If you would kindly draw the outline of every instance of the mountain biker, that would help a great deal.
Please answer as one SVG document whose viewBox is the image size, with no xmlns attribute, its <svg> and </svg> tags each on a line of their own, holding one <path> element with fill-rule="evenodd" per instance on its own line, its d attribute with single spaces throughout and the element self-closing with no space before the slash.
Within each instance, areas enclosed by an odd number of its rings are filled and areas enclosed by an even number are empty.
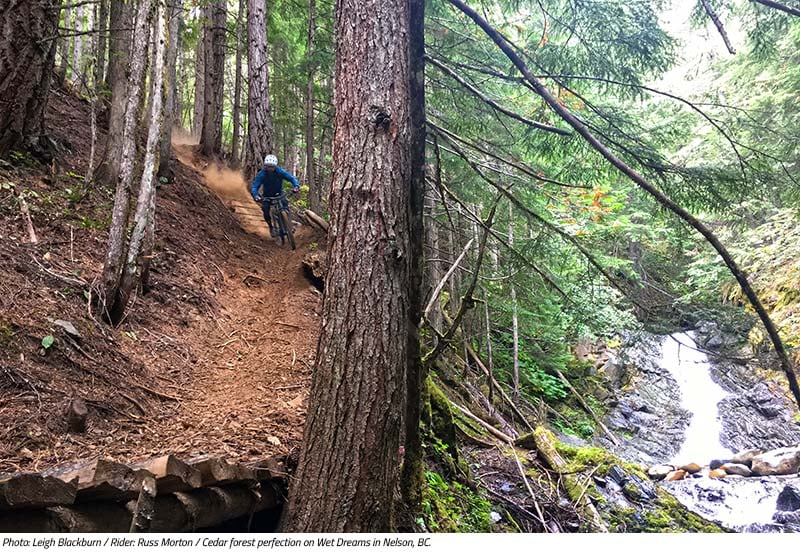
<svg viewBox="0 0 800 553">
<path fill-rule="evenodd" d="M 251 195 L 255 201 L 261 204 L 263 215 L 273 237 L 275 236 L 275 232 L 271 223 L 270 210 L 270 203 L 263 200 L 266 198 L 282 196 L 281 203 L 281 208 L 288 208 L 288 202 L 283 192 L 283 188 L 282 184 L 284 180 L 292 183 L 292 193 L 297 193 L 299 190 L 299 184 L 296 177 L 278 165 L 278 161 L 275 155 L 270 154 L 265 156 L 264 163 L 264 167 L 259 171 L 254 180 L 251 187 Z"/>
</svg>

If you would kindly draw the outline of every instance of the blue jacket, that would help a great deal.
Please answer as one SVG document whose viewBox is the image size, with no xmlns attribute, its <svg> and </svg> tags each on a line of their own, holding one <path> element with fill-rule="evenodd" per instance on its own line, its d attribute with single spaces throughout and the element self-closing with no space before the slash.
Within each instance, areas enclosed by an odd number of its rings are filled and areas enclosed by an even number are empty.
<svg viewBox="0 0 800 553">
<path fill-rule="evenodd" d="M 264 197 L 278 196 L 283 192 L 282 181 L 286 180 L 291 182 L 295 191 L 299 190 L 299 184 L 295 176 L 279 166 L 274 171 L 268 172 L 265 167 L 259 171 L 254 180 L 251 187 L 251 194 L 254 199 L 260 195 Z"/>
</svg>

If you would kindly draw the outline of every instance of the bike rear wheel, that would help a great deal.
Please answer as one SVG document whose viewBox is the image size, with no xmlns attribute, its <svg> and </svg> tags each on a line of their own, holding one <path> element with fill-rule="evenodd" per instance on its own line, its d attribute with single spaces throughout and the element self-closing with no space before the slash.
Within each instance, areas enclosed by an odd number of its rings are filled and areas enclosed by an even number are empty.
<svg viewBox="0 0 800 553">
<path fill-rule="evenodd" d="M 280 222 L 286 238 L 288 241 L 292 250 L 295 250 L 296 248 L 289 212 L 286 210 L 282 210 L 280 213 Z"/>
</svg>

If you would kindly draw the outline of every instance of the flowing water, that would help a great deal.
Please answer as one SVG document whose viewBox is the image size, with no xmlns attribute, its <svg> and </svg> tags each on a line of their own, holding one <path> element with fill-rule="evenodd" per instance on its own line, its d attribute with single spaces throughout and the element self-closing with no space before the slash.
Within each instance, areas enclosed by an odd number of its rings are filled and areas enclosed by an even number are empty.
<svg viewBox="0 0 800 553">
<path fill-rule="evenodd" d="M 682 407 L 692 414 L 689 425 L 685 433 L 685 440 L 672 462 L 679 465 L 694 462 L 703 465 L 714 459 L 727 459 L 734 453 L 721 444 L 720 439 L 722 424 L 719 416 L 718 403 L 728 395 L 721 387 L 712 380 L 709 370 L 710 366 L 707 356 L 699 350 L 692 332 L 681 332 L 668 336 L 662 346 L 663 357 L 661 363 L 662 367 L 670 372 L 678 384 L 682 400 Z"/>
<path fill-rule="evenodd" d="M 662 344 L 661 367 L 669 372 L 678 384 L 682 407 L 691 413 L 690 423 L 685 432 L 685 440 L 670 463 L 677 465 L 694 462 L 702 466 L 708 465 L 712 459 L 729 459 L 734 453 L 720 442 L 720 438 L 723 428 L 718 405 L 728 394 L 723 388 L 712 380 L 709 359 L 697 346 L 693 332 L 682 332 L 669 335 Z M 712 480 L 705 475 L 701 478 L 692 478 L 676 482 L 664 483 L 665 487 L 689 508 L 729 528 L 741 531 L 787 531 L 786 527 L 772 523 L 772 516 L 776 509 L 777 496 L 786 484 L 799 481 L 796 476 L 784 477 L 728 477 L 723 480 Z"/>
</svg>

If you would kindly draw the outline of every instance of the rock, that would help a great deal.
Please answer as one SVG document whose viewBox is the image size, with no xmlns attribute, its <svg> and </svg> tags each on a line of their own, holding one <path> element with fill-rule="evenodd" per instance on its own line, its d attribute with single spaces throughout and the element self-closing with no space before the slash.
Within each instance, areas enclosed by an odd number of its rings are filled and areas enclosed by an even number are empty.
<svg viewBox="0 0 800 553">
<path fill-rule="evenodd" d="M 777 503 L 777 511 L 800 511 L 800 487 L 796 484 L 790 484 L 785 486 L 778 496 Z"/>
<path fill-rule="evenodd" d="M 680 470 L 684 471 L 689 474 L 694 474 L 700 472 L 701 468 L 697 463 L 690 463 L 679 467 L 678 470 Z"/>
<path fill-rule="evenodd" d="M 663 464 L 661 465 L 655 465 L 650 467 L 647 472 L 648 476 L 656 480 L 661 480 L 671 473 L 675 471 L 675 467 L 671 465 Z"/>
<path fill-rule="evenodd" d="M 67 420 L 69 431 L 75 433 L 82 433 L 86 431 L 87 425 L 88 409 L 84 401 L 79 398 L 76 398 L 70 402 L 67 412 Z"/>
<path fill-rule="evenodd" d="M 684 479 L 688 473 L 684 470 L 676 470 L 671 472 L 665 477 L 665 481 L 676 481 Z"/>
<path fill-rule="evenodd" d="M 279 446 L 281 445 L 281 441 L 277 437 L 273 436 L 269 436 L 266 440 L 268 443 L 274 446 Z"/>
<path fill-rule="evenodd" d="M 495 511 L 490 511 L 490 516 L 493 522 L 496 523 L 500 522 L 502 520 L 502 516 L 498 513 Z"/>
<path fill-rule="evenodd" d="M 783 524 L 800 524 L 800 512 L 785 511 L 776 512 L 773 516 L 773 521 Z"/>
<path fill-rule="evenodd" d="M 599 367 L 599 372 L 605 376 L 614 386 L 618 387 L 622 385 L 626 376 L 625 367 L 616 357 L 612 356 Z"/>
<path fill-rule="evenodd" d="M 711 461 L 709 466 L 711 470 L 714 470 L 719 468 L 728 461 L 725 460 L 715 459 Z"/>
<path fill-rule="evenodd" d="M 786 447 L 768 451 L 760 455 L 754 456 L 752 460 L 752 472 L 757 475 L 762 476 L 796 474 L 800 469 L 800 446 L 795 446 L 791 447 Z"/>
<path fill-rule="evenodd" d="M 750 468 L 743 464 L 733 463 L 725 463 L 719 468 L 727 474 L 731 475 L 735 475 L 747 477 L 752 475 L 752 472 Z"/>
<path fill-rule="evenodd" d="M 724 479 L 727 473 L 722 469 L 721 468 L 717 468 L 710 471 L 708 477 L 714 479 Z"/>
<path fill-rule="evenodd" d="M 72 322 L 59 319 L 57 319 L 52 321 L 54 325 L 60 327 L 69 335 L 74 338 L 80 339 L 81 335 L 75 327 Z"/>
<path fill-rule="evenodd" d="M 763 451 L 759 449 L 749 449 L 737 453 L 732 457 L 731 462 L 737 464 L 746 465 L 749 469 L 752 465 L 752 461 L 754 457 L 763 453 Z"/>
</svg>

